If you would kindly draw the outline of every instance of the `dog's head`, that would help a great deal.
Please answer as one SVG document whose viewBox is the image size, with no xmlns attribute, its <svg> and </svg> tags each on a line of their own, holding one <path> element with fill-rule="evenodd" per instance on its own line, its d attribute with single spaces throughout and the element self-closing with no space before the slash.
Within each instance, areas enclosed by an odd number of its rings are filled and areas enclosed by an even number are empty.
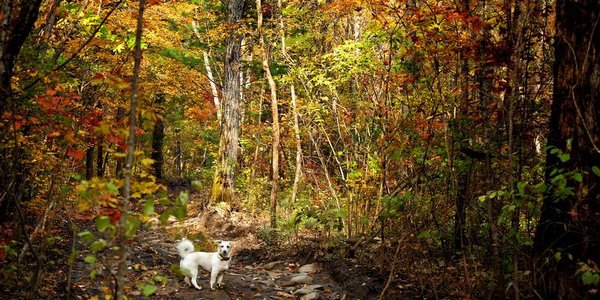
<svg viewBox="0 0 600 300">
<path fill-rule="evenodd" d="M 234 244 L 230 241 L 226 241 L 218 240 L 217 242 L 216 240 L 217 246 L 217 250 L 221 257 L 224 258 L 228 258 L 231 256 L 232 252 L 232 244 Z"/>
</svg>

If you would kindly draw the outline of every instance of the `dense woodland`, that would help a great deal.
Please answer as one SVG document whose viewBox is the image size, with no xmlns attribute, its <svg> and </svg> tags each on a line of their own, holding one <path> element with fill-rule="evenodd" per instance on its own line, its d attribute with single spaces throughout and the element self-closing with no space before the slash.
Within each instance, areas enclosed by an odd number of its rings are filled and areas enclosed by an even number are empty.
<svg viewBox="0 0 600 300">
<path fill-rule="evenodd" d="M 180 239 L 164 226 L 212 210 L 225 219 L 237 214 L 251 220 L 260 251 L 290 253 L 319 248 L 318 256 L 365 266 L 386 280 L 377 290 L 380 299 L 395 298 L 402 282 L 410 282 L 412 298 L 589 299 L 600 297 L 600 32 L 600 2 L 592 0 L 145 0 L 1 0 L 0 9 L 0 294 L 3 299 L 157 297 L 161 289 L 183 280 L 169 272 L 142 280 L 130 276 L 141 267 L 130 262 L 147 232 L 161 232 L 164 239 Z M 84 267 L 87 282 L 73 275 Z M 80 294 L 85 287 L 96 292 Z"/>
</svg>

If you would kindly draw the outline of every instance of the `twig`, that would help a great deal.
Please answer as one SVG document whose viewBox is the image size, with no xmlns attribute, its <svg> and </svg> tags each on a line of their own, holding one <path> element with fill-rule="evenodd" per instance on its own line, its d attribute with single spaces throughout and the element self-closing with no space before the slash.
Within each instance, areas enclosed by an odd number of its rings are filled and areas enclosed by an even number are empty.
<svg viewBox="0 0 600 300">
<path fill-rule="evenodd" d="M 398 240 L 398 245 L 395 252 L 394 258 L 388 279 L 385 286 L 384 287 L 379 296 L 379 300 L 385 299 L 384 298 L 385 293 L 391 284 L 395 275 L 395 268 L 397 263 L 396 262 L 399 252 L 401 246 L 404 239 L 400 240 Z"/>
<path fill-rule="evenodd" d="M 19 216 L 21 229 L 23 231 L 26 242 L 29 246 L 29 248 L 36 261 L 37 265 L 36 274 L 34 278 L 35 281 L 33 285 L 33 293 L 36 294 L 38 285 L 40 271 L 42 267 L 42 263 L 41 258 L 32 245 L 31 241 L 26 233 L 25 222 L 21 208 L 19 203 L 20 195 L 13 200 L 14 201 L 18 216 Z"/>
<path fill-rule="evenodd" d="M 59 65 L 51 69 L 51 71 L 57 71 L 63 68 L 75 58 L 76 58 L 83 49 L 94 39 L 96 35 L 112 14 L 120 5 L 124 0 L 119 0 L 114 6 L 107 14 L 100 23 L 94 30 L 87 40 L 67 59 Z M 42 77 L 39 77 L 22 89 L 24 90 L 28 90 L 33 87 L 42 80 Z"/>
</svg>

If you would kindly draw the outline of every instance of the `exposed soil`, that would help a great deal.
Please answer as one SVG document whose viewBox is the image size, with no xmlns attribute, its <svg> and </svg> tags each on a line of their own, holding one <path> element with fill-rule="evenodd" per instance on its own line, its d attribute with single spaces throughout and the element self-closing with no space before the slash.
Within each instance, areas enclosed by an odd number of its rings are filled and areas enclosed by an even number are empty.
<svg viewBox="0 0 600 300">
<path fill-rule="evenodd" d="M 197 215 L 179 223 L 171 219 L 166 227 L 144 225 L 130 245 L 128 281 L 138 283 L 151 282 L 157 275 L 167 277 L 167 283 L 155 282 L 158 288 L 150 299 L 377 299 L 388 280 L 388 274 L 361 264 L 356 260 L 340 258 L 323 251 L 317 244 L 306 244 L 283 247 L 267 246 L 255 237 L 260 222 L 249 218 L 243 213 L 232 213 L 225 219 L 214 210 L 210 212 L 190 211 L 188 215 Z M 114 286 L 112 277 L 105 267 L 114 263 L 114 259 L 101 253 L 97 255 L 97 262 L 90 264 L 83 261 L 90 254 L 88 245 L 78 238 L 75 245 L 79 249 L 71 273 L 66 260 L 72 248 L 71 240 L 65 239 L 54 245 L 55 251 L 49 251 L 44 274 L 39 289 L 46 299 L 103 299 L 105 294 L 111 294 Z M 203 290 L 187 286 L 177 271 L 179 259 L 174 246 L 184 236 L 195 242 L 196 251 L 213 251 L 212 239 L 227 239 L 236 242 L 230 270 L 225 275 L 223 289 L 209 290 L 209 275 L 202 272 L 197 281 Z M 30 296 L 31 288 L 24 285 L 18 286 L 14 283 L 2 282 L 0 286 L 0 299 L 42 298 Z M 410 289 L 401 289 L 402 285 L 411 286 L 397 277 L 387 291 L 384 299 L 418 299 L 418 293 Z M 72 236 L 66 221 L 58 221 L 54 225 L 64 230 L 58 235 L 67 237 Z M 78 220 L 79 229 L 94 231 L 93 221 Z M 145 298 L 139 288 L 131 287 L 126 293 L 140 299 Z M 71 278 L 71 293 L 67 292 L 68 273 Z M 92 281 L 89 274 L 95 269 L 97 273 Z"/>
</svg>

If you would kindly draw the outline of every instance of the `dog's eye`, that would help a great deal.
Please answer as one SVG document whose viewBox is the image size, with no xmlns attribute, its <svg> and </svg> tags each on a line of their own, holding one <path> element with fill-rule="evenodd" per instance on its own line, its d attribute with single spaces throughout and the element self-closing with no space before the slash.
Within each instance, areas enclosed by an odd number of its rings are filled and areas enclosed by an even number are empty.
<svg viewBox="0 0 600 300">
<path fill-rule="evenodd" d="M 228 248 L 230 248 L 230 246 L 225 246 Z"/>
</svg>

